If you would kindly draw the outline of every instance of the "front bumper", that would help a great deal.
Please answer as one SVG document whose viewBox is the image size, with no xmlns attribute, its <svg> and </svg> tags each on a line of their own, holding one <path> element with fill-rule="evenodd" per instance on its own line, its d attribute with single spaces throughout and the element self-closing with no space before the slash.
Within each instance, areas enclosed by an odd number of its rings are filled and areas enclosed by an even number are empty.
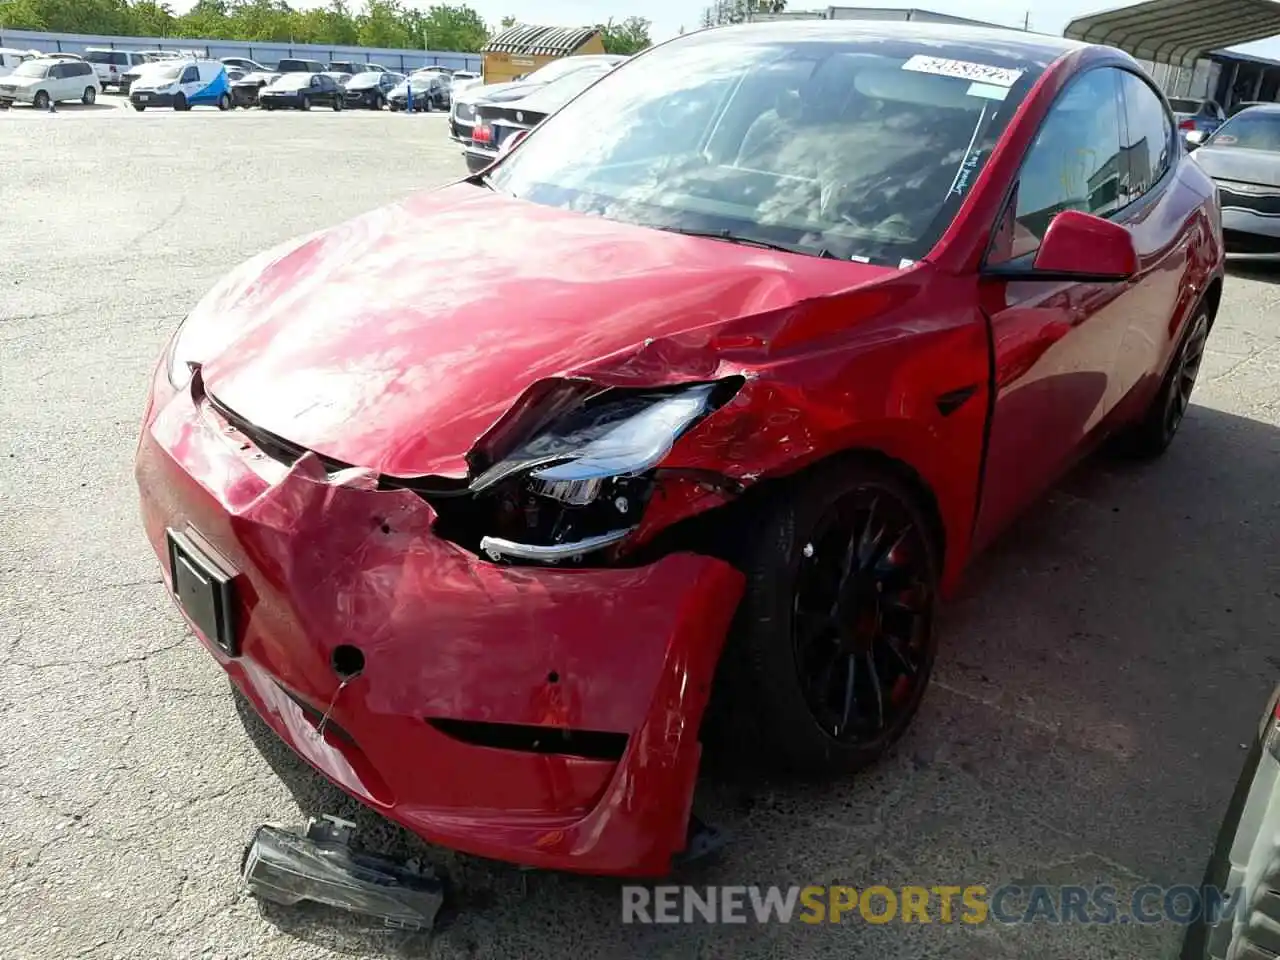
<svg viewBox="0 0 1280 960">
<path fill-rule="evenodd" d="M 206 636 L 199 638 L 278 735 L 336 785 L 427 839 L 465 852 L 542 868 L 628 875 L 661 875 L 684 847 L 700 753 L 698 731 L 723 641 L 743 589 L 742 574 L 716 559 L 676 553 L 646 567 L 569 571 L 495 566 L 434 535 L 432 507 L 407 490 L 379 490 L 370 474 L 353 470 L 331 476 L 310 453 L 289 467 L 260 452 L 207 402 L 197 381 L 175 396 L 160 371 L 139 444 L 136 467 L 146 534 L 167 570 L 166 528 L 195 530 L 235 568 L 239 656 L 230 658 Z M 560 746 L 610 734 L 616 753 L 517 745 L 499 734 L 532 729 Z M 340 693 L 331 660 L 336 647 L 357 646 L 365 657 L 363 672 Z M 333 700 L 331 720 L 321 736 L 317 719 Z"/>
<path fill-rule="evenodd" d="M 1234 259 L 1247 260 L 1280 260 L 1280 215 L 1268 215 L 1234 206 L 1222 207 L 1222 234 L 1228 255 Z"/>
<path fill-rule="evenodd" d="M 131 104 L 147 107 L 173 107 L 174 97 L 173 93 L 140 92 L 131 90 L 129 97 Z"/>
<path fill-rule="evenodd" d="M 1280 216 L 1269 216 L 1237 208 L 1223 208 L 1222 221 L 1226 253 L 1234 259 L 1280 260 Z"/>
</svg>

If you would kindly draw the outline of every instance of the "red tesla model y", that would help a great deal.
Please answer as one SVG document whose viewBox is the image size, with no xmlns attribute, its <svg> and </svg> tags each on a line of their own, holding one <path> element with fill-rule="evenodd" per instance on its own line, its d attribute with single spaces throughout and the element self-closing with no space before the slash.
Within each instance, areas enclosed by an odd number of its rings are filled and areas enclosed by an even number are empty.
<svg viewBox="0 0 1280 960">
<path fill-rule="evenodd" d="M 973 555 L 1104 437 L 1151 456 L 1167 447 L 1184 417 L 1223 286 L 1222 236 L 1213 183 L 1183 153 L 1166 100 L 1125 54 L 1046 37 L 915 24 L 805 22 L 705 30 L 640 54 L 583 92 L 484 172 L 262 253 L 224 277 L 188 315 L 156 368 L 135 463 L 145 527 L 178 603 L 198 637 L 279 736 L 341 788 L 431 841 L 532 866 L 617 874 L 660 874 L 685 846 L 708 702 L 762 755 L 791 769 L 836 775 L 873 762 L 900 736 L 919 706 L 937 649 L 934 615 Z"/>
</svg>

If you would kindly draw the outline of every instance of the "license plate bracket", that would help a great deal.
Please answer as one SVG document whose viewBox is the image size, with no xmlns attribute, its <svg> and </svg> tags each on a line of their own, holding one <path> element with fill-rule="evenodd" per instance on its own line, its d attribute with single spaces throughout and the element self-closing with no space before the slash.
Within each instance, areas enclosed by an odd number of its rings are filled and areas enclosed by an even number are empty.
<svg viewBox="0 0 1280 960">
<path fill-rule="evenodd" d="M 166 532 L 173 592 L 180 607 L 203 634 L 231 657 L 239 654 L 235 616 L 235 570 L 193 531 L 183 532 L 169 528 Z"/>
</svg>

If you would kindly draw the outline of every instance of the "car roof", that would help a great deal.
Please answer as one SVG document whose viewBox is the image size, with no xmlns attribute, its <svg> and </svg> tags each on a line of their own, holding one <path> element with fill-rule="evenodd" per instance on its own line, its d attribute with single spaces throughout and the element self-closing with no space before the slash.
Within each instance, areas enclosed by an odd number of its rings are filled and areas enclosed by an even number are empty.
<svg viewBox="0 0 1280 960">
<path fill-rule="evenodd" d="M 755 36 L 783 41 L 856 40 L 869 37 L 883 37 L 887 39 L 934 41 L 980 49 L 1015 50 L 1025 56 L 1047 64 L 1069 53 L 1098 46 L 1056 36 L 1008 28 L 971 26 L 960 24 L 912 21 L 846 20 L 825 20 L 773 21 L 705 29 L 677 38 L 674 43 L 701 42 L 733 35 Z"/>
<path fill-rule="evenodd" d="M 1247 102 L 1241 105 L 1246 107 L 1249 112 L 1261 112 L 1276 113 L 1280 112 L 1280 103 L 1268 102 Z"/>
</svg>

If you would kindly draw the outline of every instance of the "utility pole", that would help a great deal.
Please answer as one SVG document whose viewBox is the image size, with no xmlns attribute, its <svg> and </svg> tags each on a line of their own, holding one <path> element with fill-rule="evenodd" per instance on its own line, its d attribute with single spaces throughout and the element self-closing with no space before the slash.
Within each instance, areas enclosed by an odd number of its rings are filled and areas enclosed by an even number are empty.
<svg viewBox="0 0 1280 960">
<path fill-rule="evenodd" d="M 1030 12 L 1031 11 L 1027 11 L 1024 17 L 1024 32 L 1029 32 Z"/>
</svg>

